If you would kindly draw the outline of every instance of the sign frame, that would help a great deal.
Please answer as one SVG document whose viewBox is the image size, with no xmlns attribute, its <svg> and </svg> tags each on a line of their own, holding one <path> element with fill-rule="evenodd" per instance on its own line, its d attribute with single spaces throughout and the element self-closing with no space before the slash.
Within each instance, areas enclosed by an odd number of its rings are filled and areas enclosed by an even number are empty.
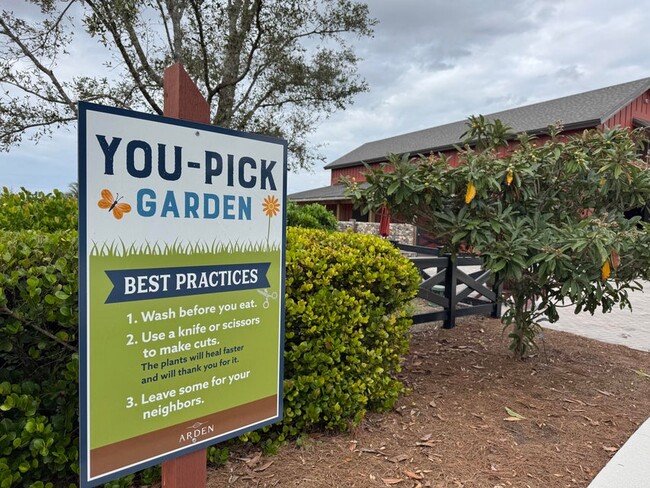
<svg viewBox="0 0 650 488">
<path fill-rule="evenodd" d="M 284 342 L 285 328 L 284 318 L 285 298 L 286 224 L 287 168 L 287 142 L 281 139 L 263 135 L 246 133 L 230 129 L 173 118 L 115 108 L 86 102 L 79 102 L 78 152 L 79 202 L 79 319 L 80 371 L 79 385 L 80 391 L 79 403 L 80 421 L 80 474 L 81 488 L 91 487 L 207 447 L 245 433 L 280 421 L 283 415 Z M 91 323 L 90 319 L 91 295 L 89 235 L 89 205 L 95 205 L 96 195 L 88 195 L 88 162 L 89 121 L 89 115 L 94 112 L 126 120 L 158 123 L 175 130 L 193 129 L 199 132 L 247 141 L 259 142 L 282 146 L 281 174 L 282 179 L 280 209 L 282 217 L 281 226 L 278 302 L 279 312 L 277 357 L 271 358 L 277 361 L 278 374 L 276 386 L 277 397 L 276 414 L 271 417 L 236 427 L 225 432 L 199 439 L 192 439 L 192 443 L 133 462 L 99 475 L 91 475 L 91 438 L 90 370 L 93 366 L 90 354 Z M 192 421 L 184 420 L 179 423 L 187 424 Z M 153 297 L 154 302 L 161 299 Z"/>
</svg>

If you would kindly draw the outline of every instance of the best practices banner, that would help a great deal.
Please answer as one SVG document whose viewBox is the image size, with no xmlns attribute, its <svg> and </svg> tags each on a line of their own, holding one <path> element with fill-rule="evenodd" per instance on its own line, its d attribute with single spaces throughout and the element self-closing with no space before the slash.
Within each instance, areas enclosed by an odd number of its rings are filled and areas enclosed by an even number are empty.
<svg viewBox="0 0 650 488">
<path fill-rule="evenodd" d="M 79 108 L 80 261 L 81 429 L 81 486 L 93 486 L 280 420 L 282 406 L 286 172 L 286 141 L 199 124 L 81 102 Z"/>
</svg>

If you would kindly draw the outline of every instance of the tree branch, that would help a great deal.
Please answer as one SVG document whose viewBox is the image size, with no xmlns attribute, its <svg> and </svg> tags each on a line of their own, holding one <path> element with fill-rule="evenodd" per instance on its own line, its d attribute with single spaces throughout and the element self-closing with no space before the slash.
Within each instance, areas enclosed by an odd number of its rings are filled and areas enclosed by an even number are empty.
<svg viewBox="0 0 650 488">
<path fill-rule="evenodd" d="M 243 125 L 245 126 L 259 108 L 261 104 L 267 100 L 273 93 L 276 89 L 275 85 L 267 89 L 265 93 L 259 97 L 257 101 L 252 108 L 248 110 L 242 118 Z M 251 83 L 248 90 L 246 96 L 250 93 L 253 84 Z M 243 96 L 238 108 L 245 101 Z"/>
<path fill-rule="evenodd" d="M 162 87 L 163 83 L 162 77 L 153 69 L 149 63 L 146 55 L 143 50 L 139 41 L 137 33 L 134 31 L 133 26 L 130 22 L 124 22 L 127 34 L 141 64 L 148 76 L 157 84 Z"/>
<path fill-rule="evenodd" d="M 257 35 L 248 54 L 245 64 L 245 68 L 239 77 L 234 80 L 224 81 L 216 86 L 213 90 L 207 92 L 210 99 L 218 92 L 231 84 L 235 85 L 243 80 L 250 72 L 254 55 L 259 48 L 263 33 L 261 17 L 262 4 L 263 0 L 260 0 L 256 2 L 257 8 L 255 14 L 255 19 L 257 31 Z M 323 29 L 321 30 L 316 29 L 291 36 L 282 44 L 281 49 L 284 49 L 297 40 L 305 37 L 309 37 L 315 35 L 330 35 L 347 32 L 345 29 Z M 253 90 L 255 83 L 259 76 L 254 76 L 245 93 L 236 105 L 237 109 L 246 103 Z M 249 120 L 251 115 L 250 110 L 243 119 Z M 263 97 L 268 99 L 269 92 Z M 263 68 L 269 67 L 268 62 Z M 255 104 L 258 109 L 260 104 Z M 257 70 L 258 74 L 261 71 Z"/>
<path fill-rule="evenodd" d="M 163 111 L 159 105 L 155 101 L 149 92 L 138 71 L 132 61 L 122 41 L 115 23 L 108 19 L 112 19 L 110 9 L 106 12 L 102 12 L 100 5 L 103 6 L 103 4 L 98 5 L 95 0 L 84 0 L 97 15 L 103 24 L 109 31 L 128 69 L 140 92 L 151 107 L 157 114 L 162 115 Z"/>
<path fill-rule="evenodd" d="M 38 49 L 43 49 L 47 41 L 48 35 L 58 26 L 65 15 L 72 5 L 77 0 L 69 0 L 68 4 L 62 11 L 56 20 L 52 25 L 48 31 L 44 33 L 43 40 Z"/>
<path fill-rule="evenodd" d="M 251 78 L 251 80 L 244 94 L 240 98 L 239 102 L 235 106 L 235 111 L 239 111 L 243 105 L 245 105 L 249 98 L 252 92 L 261 76 L 272 64 L 267 62 L 259 65 L 257 67 Z M 270 93 L 267 92 L 264 96 L 266 98 Z M 277 87 L 273 87 L 274 90 Z"/>
<path fill-rule="evenodd" d="M 20 124 L 20 126 L 13 130 L 7 131 L 0 133 L 0 141 L 4 138 L 8 137 L 15 134 L 24 132 L 26 130 L 39 127 L 45 127 L 53 124 L 73 122 L 78 119 L 76 117 L 58 118 L 57 120 L 38 122 L 27 124 Z"/>
<path fill-rule="evenodd" d="M 0 310 L 0 314 L 8 315 L 16 320 L 20 321 L 23 325 L 27 325 L 38 331 L 40 333 L 48 337 L 56 342 L 61 345 L 74 352 L 77 352 L 77 349 L 69 344 L 63 341 L 50 332 L 33 323 L 26 320 L 16 315 L 13 311 L 6 307 L 2 307 Z"/>
<path fill-rule="evenodd" d="M 65 104 L 66 102 L 56 98 L 48 96 L 43 93 L 36 90 L 35 88 L 33 89 L 21 84 L 13 79 L 2 79 L 1 82 L 9 85 L 14 86 L 27 93 L 34 96 L 39 98 L 45 101 L 57 104 Z"/>
<path fill-rule="evenodd" d="M 59 93 L 64 103 L 67 104 L 69 109 L 77 116 L 77 106 L 68 96 L 63 87 L 53 72 L 53 71 L 47 68 L 38 60 L 30 49 L 12 32 L 2 16 L 0 16 L 0 25 L 3 29 L 2 33 L 11 39 L 20 49 L 26 57 L 30 59 L 36 68 L 48 77 Z"/>
<path fill-rule="evenodd" d="M 210 85 L 209 66 L 208 59 L 207 46 L 205 40 L 205 34 L 203 28 L 203 21 L 200 12 L 198 3 L 193 0 L 190 3 L 194 14 L 199 36 L 199 44 L 202 56 L 203 68 L 203 79 L 206 89 L 208 106 L 211 106 L 211 102 L 213 97 Z"/>
<path fill-rule="evenodd" d="M 172 21 L 173 37 L 173 48 L 171 52 L 174 61 L 178 63 L 184 64 L 183 42 L 184 34 L 181 24 L 182 17 L 186 6 L 184 1 L 172 0 L 166 0 L 167 8 L 170 17 Z"/>
<path fill-rule="evenodd" d="M 156 4 L 160 13 L 161 18 L 163 22 L 164 30 L 165 28 L 166 38 L 171 52 L 173 49 L 173 44 L 170 33 L 167 23 L 167 19 L 162 5 L 160 1 L 161 0 L 156 0 Z"/>
<path fill-rule="evenodd" d="M 237 77 L 226 80 L 225 76 L 222 82 L 217 85 L 209 95 L 213 95 L 227 87 L 234 86 L 245 78 L 250 71 L 250 70 L 255 52 L 259 49 L 259 47 L 263 32 L 260 16 L 263 0 L 257 0 L 255 3 L 255 20 L 257 32 L 256 38 L 254 39 L 248 54 L 246 58 L 244 70 Z"/>
</svg>

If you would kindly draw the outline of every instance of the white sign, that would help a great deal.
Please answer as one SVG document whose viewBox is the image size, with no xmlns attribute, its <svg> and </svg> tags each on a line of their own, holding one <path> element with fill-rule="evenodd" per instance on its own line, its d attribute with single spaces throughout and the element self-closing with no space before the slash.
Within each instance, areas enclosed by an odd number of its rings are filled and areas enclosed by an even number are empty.
<svg viewBox="0 0 650 488">
<path fill-rule="evenodd" d="M 80 209 L 80 293 L 82 486 L 92 486 L 282 419 L 282 385 L 286 171 L 286 141 L 80 102 L 79 137 Z"/>
</svg>

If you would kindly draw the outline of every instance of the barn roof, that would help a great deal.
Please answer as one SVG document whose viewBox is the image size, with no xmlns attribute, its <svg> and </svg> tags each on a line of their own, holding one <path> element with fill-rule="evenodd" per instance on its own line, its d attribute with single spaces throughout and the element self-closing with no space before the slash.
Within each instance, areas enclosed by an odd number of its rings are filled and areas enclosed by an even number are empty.
<svg viewBox="0 0 650 488">
<path fill-rule="evenodd" d="M 346 188 L 342 185 L 330 185 L 332 186 L 327 186 L 295 193 L 288 196 L 289 200 L 297 202 L 310 202 L 314 201 L 325 202 L 332 202 L 344 200 L 347 198 L 344 193 Z"/>
<path fill-rule="evenodd" d="M 566 129 L 579 129 L 598 126 L 603 123 L 622 108 L 650 88 L 650 77 L 616 85 L 486 115 L 489 120 L 499 119 L 516 133 L 528 132 L 532 134 L 545 131 L 548 126 L 560 121 Z M 325 166 L 325 170 L 359 165 L 362 161 L 368 163 L 384 161 L 388 153 L 399 154 L 409 153 L 411 154 L 437 152 L 451 149 L 461 142 L 461 136 L 468 128 L 464 120 L 366 143 Z"/>
</svg>

